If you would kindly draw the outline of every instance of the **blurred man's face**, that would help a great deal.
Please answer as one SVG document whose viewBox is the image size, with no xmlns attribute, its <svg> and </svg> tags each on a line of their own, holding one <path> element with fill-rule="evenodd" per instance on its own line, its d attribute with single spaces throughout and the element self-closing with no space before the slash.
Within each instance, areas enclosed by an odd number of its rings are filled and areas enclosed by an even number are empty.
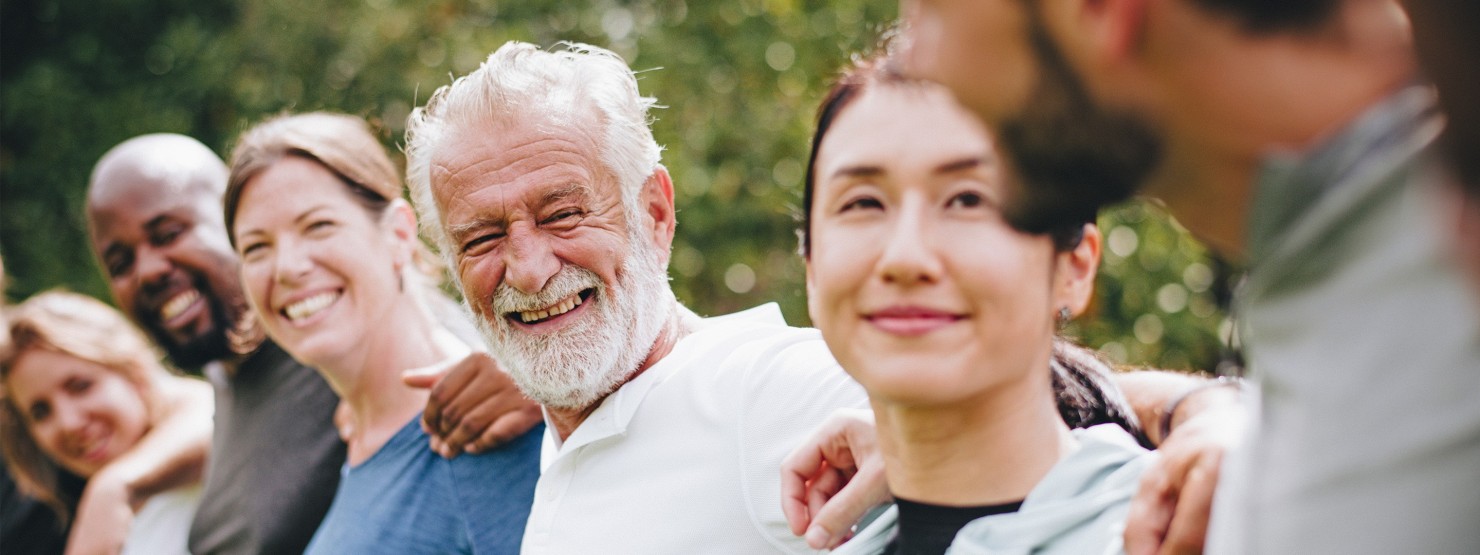
<svg viewBox="0 0 1480 555">
<path fill-rule="evenodd" d="M 1068 222 L 1088 220 L 1103 206 L 1128 199 L 1160 160 L 1160 140 L 1143 121 L 1125 112 L 1106 108 L 1096 101 L 1055 44 L 1031 2 L 1019 0 L 905 0 L 909 46 L 903 60 L 907 71 L 949 86 L 960 101 L 995 129 L 1017 177 L 1004 212 L 1014 227 L 1040 234 Z"/>
<path fill-rule="evenodd" d="M 245 306 L 237 274 L 237 259 L 227 240 L 219 199 L 209 187 L 178 187 L 125 171 L 93 185 L 106 191 L 95 191 L 89 206 L 93 248 L 101 261 L 113 294 L 120 306 L 182 367 L 194 367 L 231 355 L 227 334 L 242 317 Z"/>
</svg>

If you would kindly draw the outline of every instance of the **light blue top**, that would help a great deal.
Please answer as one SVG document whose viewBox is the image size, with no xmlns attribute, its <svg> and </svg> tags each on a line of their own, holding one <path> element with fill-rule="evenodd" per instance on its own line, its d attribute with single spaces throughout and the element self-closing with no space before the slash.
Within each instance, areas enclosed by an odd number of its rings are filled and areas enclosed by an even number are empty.
<svg viewBox="0 0 1480 555">
<path fill-rule="evenodd" d="M 1139 484 L 1141 475 L 1155 458 L 1121 428 L 1110 423 L 1071 431 L 1081 445 L 1077 450 L 1055 464 L 1029 494 L 1017 512 L 993 515 L 974 520 L 961 529 L 948 549 L 947 554 L 1042 555 L 1087 555 L 1123 553 L 1122 535 L 1131 500 Z M 833 554 L 881 554 L 897 532 L 898 508 L 892 507 Z"/>
<path fill-rule="evenodd" d="M 500 449 L 477 455 L 461 455 L 449 461 L 428 449 L 428 435 L 421 429 L 419 416 L 408 423 L 368 460 L 357 466 L 345 465 L 333 504 L 308 547 L 307 554 L 360 554 L 369 553 L 424 554 L 472 553 L 481 554 L 517 554 L 539 474 L 539 449 L 544 426 L 538 426 Z"/>
</svg>

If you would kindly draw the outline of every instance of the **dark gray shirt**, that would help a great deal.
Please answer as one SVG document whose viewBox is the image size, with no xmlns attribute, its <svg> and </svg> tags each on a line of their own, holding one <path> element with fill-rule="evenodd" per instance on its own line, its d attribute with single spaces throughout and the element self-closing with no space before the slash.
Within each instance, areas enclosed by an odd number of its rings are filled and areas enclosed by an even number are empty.
<svg viewBox="0 0 1480 555">
<path fill-rule="evenodd" d="M 316 371 L 299 363 L 269 340 L 243 363 L 234 376 L 211 375 L 216 392 L 215 430 L 204 492 L 190 532 L 189 549 L 194 554 L 280 554 L 303 552 L 333 500 L 345 458 L 345 447 L 333 425 L 333 415 L 339 399 Z"/>
</svg>

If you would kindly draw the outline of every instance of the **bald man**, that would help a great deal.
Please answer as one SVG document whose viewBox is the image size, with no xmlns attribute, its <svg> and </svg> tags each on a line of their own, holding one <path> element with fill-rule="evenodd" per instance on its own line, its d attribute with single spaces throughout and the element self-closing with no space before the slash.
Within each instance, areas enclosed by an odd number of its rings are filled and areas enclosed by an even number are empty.
<svg viewBox="0 0 1480 555">
<path fill-rule="evenodd" d="M 179 367 L 203 367 L 216 389 L 215 431 L 202 501 L 191 529 L 189 546 L 192 553 L 302 553 L 332 501 L 345 451 L 332 421 L 338 399 L 317 372 L 296 362 L 252 326 L 239 282 L 237 257 L 228 242 L 220 204 L 228 169 L 210 149 L 189 137 L 162 134 L 137 137 L 110 149 L 93 169 L 87 196 L 87 213 L 92 243 L 117 304 L 161 346 Z"/>
<path fill-rule="evenodd" d="M 239 281 L 238 257 L 228 242 L 221 205 L 228 172 L 220 158 L 198 141 L 180 135 L 154 134 L 127 140 L 106 153 L 93 170 L 87 197 L 87 211 L 92 243 L 118 304 L 183 368 L 203 367 L 216 388 L 215 425 L 205 489 L 190 535 L 191 553 L 298 553 L 304 550 L 332 501 L 346 452 L 332 421 L 338 399 L 317 372 L 294 361 L 252 324 Z M 434 449 L 446 457 L 485 450 L 524 433 L 543 419 L 538 405 L 523 397 L 505 373 L 484 353 L 476 352 L 440 373 L 407 375 L 408 385 L 433 388 L 425 419 Z M 178 470 L 181 461 L 170 448 L 156 449 L 157 473 L 167 475 Z M 460 316 L 438 313 L 445 321 Z"/>
</svg>

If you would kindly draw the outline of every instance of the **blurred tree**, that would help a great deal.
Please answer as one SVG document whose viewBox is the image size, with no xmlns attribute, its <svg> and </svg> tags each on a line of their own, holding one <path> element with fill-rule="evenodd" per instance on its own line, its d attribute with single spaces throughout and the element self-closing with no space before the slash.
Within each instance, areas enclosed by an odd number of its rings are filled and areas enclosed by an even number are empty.
<svg viewBox="0 0 1480 555">
<path fill-rule="evenodd" d="M 54 0 L 5 0 L 0 10 L 0 244 L 14 278 L 13 299 L 59 285 L 106 298 L 108 294 L 89 252 L 81 206 L 89 170 L 102 153 L 125 138 L 153 131 L 193 135 L 225 155 L 238 131 L 276 112 L 326 109 L 362 115 L 380 127 L 387 147 L 396 148 L 410 110 L 454 75 L 465 74 L 506 40 L 523 40 L 546 45 L 565 39 L 613 48 L 639 70 L 643 92 L 660 99 L 654 127 L 677 188 L 680 224 L 671 268 L 678 297 L 702 314 L 720 314 L 770 300 L 779 301 L 791 323 L 808 323 L 794 222 L 815 106 L 832 78 L 853 53 L 868 49 L 897 11 L 895 0 L 574 1 L 540 0 L 326 1 L 123 0 L 71 3 Z M 1104 216 L 1108 248 L 1095 311 L 1069 330 L 1116 361 L 1180 368 L 1209 368 L 1217 361 L 1221 314 L 1215 297 L 1227 272 L 1155 209 L 1135 204 Z"/>
</svg>

